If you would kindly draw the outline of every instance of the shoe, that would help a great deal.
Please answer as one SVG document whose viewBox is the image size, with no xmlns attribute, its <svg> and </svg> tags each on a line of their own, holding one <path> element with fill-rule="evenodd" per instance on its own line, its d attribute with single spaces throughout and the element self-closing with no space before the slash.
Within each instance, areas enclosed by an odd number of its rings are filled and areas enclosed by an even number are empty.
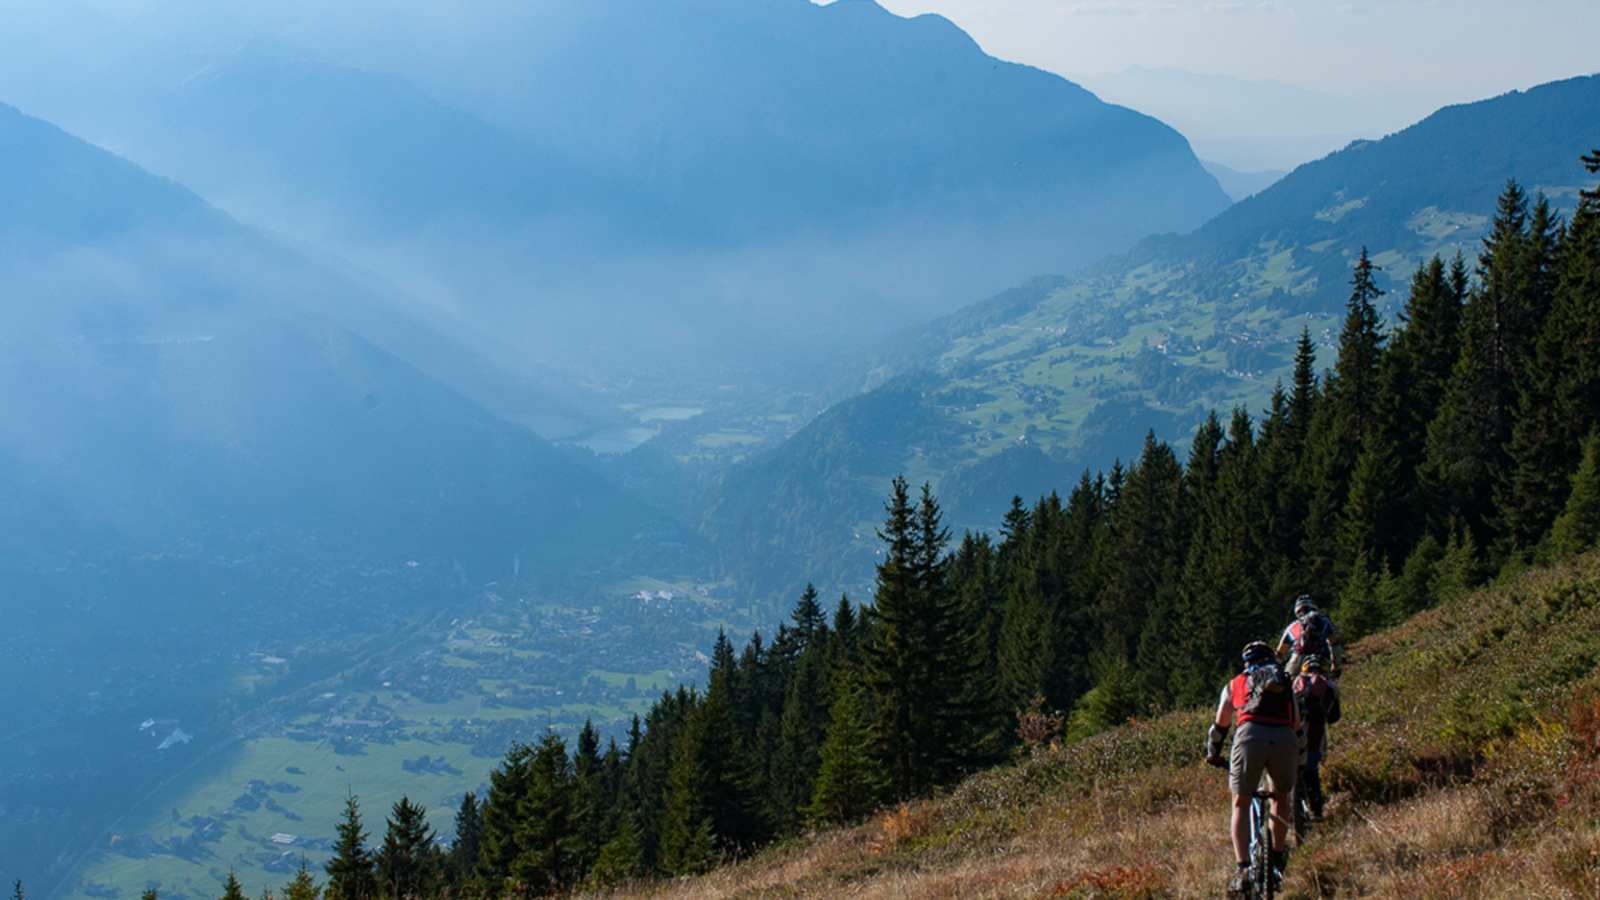
<svg viewBox="0 0 1600 900">
<path fill-rule="evenodd" d="M 1246 894 L 1250 879 L 1248 869 L 1239 869 L 1238 872 L 1229 883 L 1228 889 L 1229 895 L 1242 896 Z"/>
</svg>

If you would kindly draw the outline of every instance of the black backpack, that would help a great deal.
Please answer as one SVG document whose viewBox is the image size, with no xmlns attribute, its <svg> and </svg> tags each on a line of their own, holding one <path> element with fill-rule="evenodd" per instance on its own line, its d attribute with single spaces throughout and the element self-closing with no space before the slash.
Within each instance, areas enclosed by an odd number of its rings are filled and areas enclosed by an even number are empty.
<svg viewBox="0 0 1600 900">
<path fill-rule="evenodd" d="M 1246 689 L 1242 704 L 1238 704 L 1241 720 L 1247 719 L 1286 725 L 1293 723 L 1295 700 L 1292 681 L 1282 667 L 1273 662 L 1249 668 L 1244 674 Z"/>
</svg>

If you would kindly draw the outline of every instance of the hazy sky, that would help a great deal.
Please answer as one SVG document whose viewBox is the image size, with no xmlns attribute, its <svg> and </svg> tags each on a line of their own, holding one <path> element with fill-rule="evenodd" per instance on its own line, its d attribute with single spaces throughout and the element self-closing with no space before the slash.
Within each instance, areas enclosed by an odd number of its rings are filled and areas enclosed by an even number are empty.
<svg viewBox="0 0 1600 900">
<path fill-rule="evenodd" d="M 1593 0 L 1251 0 L 879 0 L 902 16 L 935 11 L 960 24 L 992 54 L 1071 76 L 1119 71 L 1131 65 L 1170 67 L 1256 79 L 1277 80 L 1333 93 L 1362 95 L 1397 90 L 1466 100 L 1600 69 L 1600 2 Z"/>
</svg>

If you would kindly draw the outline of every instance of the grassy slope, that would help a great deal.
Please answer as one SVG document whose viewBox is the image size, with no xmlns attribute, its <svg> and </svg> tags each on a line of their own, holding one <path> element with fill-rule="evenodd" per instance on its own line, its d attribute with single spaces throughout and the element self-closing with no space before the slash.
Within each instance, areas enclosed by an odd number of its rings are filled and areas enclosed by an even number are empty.
<svg viewBox="0 0 1600 900">
<path fill-rule="evenodd" d="M 1558 568 L 1532 571 L 1448 604 L 1355 645 L 1345 680 L 1347 719 L 1333 730 L 1328 767 L 1329 819 L 1292 859 L 1287 886 L 1290 896 L 1595 896 L 1600 883 L 1600 551 Z M 1220 895 L 1228 869 L 1225 778 L 1197 761 L 1206 714 L 1198 709 L 1145 721 L 972 778 L 945 797 L 916 804 L 853 829 L 823 832 L 699 879 L 643 889 L 639 893 L 665 897 L 1116 897 Z"/>
</svg>

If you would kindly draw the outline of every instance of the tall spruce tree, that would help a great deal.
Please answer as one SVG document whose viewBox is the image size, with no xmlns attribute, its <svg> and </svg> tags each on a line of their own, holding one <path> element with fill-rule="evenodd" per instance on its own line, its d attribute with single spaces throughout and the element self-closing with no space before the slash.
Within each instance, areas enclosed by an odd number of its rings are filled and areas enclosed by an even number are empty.
<svg viewBox="0 0 1600 900">
<path fill-rule="evenodd" d="M 471 879 L 476 868 L 482 839 L 482 821 L 476 793 L 469 791 L 464 793 L 454 820 L 455 837 L 450 850 L 448 862 L 451 882 L 461 886 Z"/>
<path fill-rule="evenodd" d="M 1540 264 L 1529 260 L 1537 241 L 1530 241 L 1527 195 L 1512 181 L 1501 195 L 1492 229 L 1479 260 L 1479 285 L 1470 295 L 1462 319 L 1462 350 L 1440 408 L 1429 429 L 1422 473 L 1429 507 L 1439 524 L 1455 519 L 1472 531 L 1476 545 L 1491 537 L 1495 486 L 1510 472 L 1508 449 L 1519 400 L 1518 388 L 1531 356 L 1534 324 L 1542 319 L 1530 272 Z"/>
<path fill-rule="evenodd" d="M 522 850 L 517 836 L 522 805 L 530 789 L 530 773 L 534 752 L 532 747 L 518 743 L 509 749 L 500 766 L 491 772 L 489 793 L 481 808 L 480 844 L 477 852 L 476 877 L 488 893 L 498 892 L 512 875 L 512 865 Z"/>
<path fill-rule="evenodd" d="M 1183 471 L 1170 447 L 1149 432 L 1138 462 L 1130 468 L 1110 514 L 1109 530 L 1104 540 L 1104 557 L 1100 562 L 1105 575 L 1098 603 L 1106 651 L 1121 659 L 1132 660 L 1147 622 L 1149 609 L 1177 590 L 1179 575 L 1188 548 L 1183 526 Z"/>
<path fill-rule="evenodd" d="M 363 828 L 357 796 L 349 795 L 342 819 L 338 825 L 334 854 L 325 867 L 328 879 L 325 895 L 343 900 L 371 900 L 379 895 L 377 876 L 373 859 L 365 846 L 366 834 Z"/>
<path fill-rule="evenodd" d="M 1564 234 L 1557 263 L 1550 314 L 1546 317 L 1534 353 L 1536 361 L 1524 382 L 1510 447 L 1514 469 L 1496 496 L 1503 528 L 1503 551 L 1522 554 L 1531 549 L 1560 511 L 1570 486 L 1566 476 L 1578 464 L 1580 439 L 1600 422 L 1600 201 L 1584 199 Z"/>
<path fill-rule="evenodd" d="M 612 800 L 605 782 L 599 746 L 599 735 L 592 722 L 587 719 L 579 732 L 573 757 L 573 811 L 574 849 L 573 870 L 578 873 L 587 872 L 597 859 L 600 849 L 609 837 L 608 809 Z"/>
<path fill-rule="evenodd" d="M 1370 542 L 1383 545 L 1386 556 L 1411 545 L 1428 528 L 1426 498 L 1417 487 L 1417 473 L 1424 460 L 1428 426 L 1442 402 L 1455 364 L 1460 355 L 1460 323 L 1466 288 L 1465 263 L 1459 254 L 1449 270 L 1438 256 L 1416 270 L 1398 327 L 1383 358 L 1379 401 L 1380 429 L 1388 439 L 1379 445 L 1363 445 L 1363 452 L 1377 455 L 1367 465 L 1384 462 L 1382 455 L 1392 449 L 1393 482 L 1383 490 L 1395 502 L 1387 528 L 1389 540 Z M 1346 552 L 1356 549 L 1346 535 Z"/>
<path fill-rule="evenodd" d="M 827 625 L 812 631 L 788 681 L 780 719 L 779 745 L 772 762 L 767 814 L 775 832 L 782 836 L 798 832 L 813 791 L 828 719 L 832 659 Z"/>
<path fill-rule="evenodd" d="M 1258 481 L 1258 457 L 1251 421 L 1245 410 L 1236 409 L 1230 422 L 1227 441 L 1218 454 L 1214 484 L 1195 505 L 1195 535 L 1188 552 L 1167 631 L 1152 631 L 1152 644 L 1141 648 L 1141 663 L 1164 676 L 1165 698 L 1180 704 L 1205 702 L 1243 636 L 1260 634 L 1272 624 L 1266 619 L 1267 573 L 1262 564 L 1267 550 L 1263 537 L 1267 493 Z"/>
<path fill-rule="evenodd" d="M 230 869 L 224 884 L 224 891 L 221 896 L 221 900 L 246 900 L 246 896 L 241 885 L 234 872 Z"/>
<path fill-rule="evenodd" d="M 705 766 L 703 748 L 707 742 L 705 718 L 697 708 L 679 732 L 668 779 L 663 822 L 660 840 L 660 869 L 665 874 L 675 876 L 701 873 L 715 864 L 718 855 L 712 817 L 707 807 L 710 796 L 710 778 Z"/>
<path fill-rule="evenodd" d="M 894 479 L 886 521 L 879 534 L 885 545 L 884 560 L 878 567 L 871 636 L 863 647 L 865 683 L 874 696 L 873 747 L 895 797 L 908 798 L 954 778 L 969 764 L 975 752 L 965 727 L 969 711 L 965 684 L 975 658 L 972 635 L 958 597 L 947 587 L 942 559 L 948 533 L 943 529 L 940 510 L 927 485 L 915 505 L 903 477 Z"/>
<path fill-rule="evenodd" d="M 527 766 L 527 787 L 516 810 L 515 843 L 519 851 L 510 866 L 510 878 L 524 890 L 540 894 L 560 892 L 574 882 L 577 876 L 575 865 L 580 839 L 574 830 L 575 786 L 572 769 L 564 741 L 552 731 L 543 736 L 535 747 Z"/>
<path fill-rule="evenodd" d="M 439 857 L 432 828 L 427 823 L 425 809 L 403 796 L 392 808 L 382 846 L 376 855 L 376 865 L 382 894 L 394 900 L 431 896 L 438 890 L 440 880 Z"/>
<path fill-rule="evenodd" d="M 1364 247 L 1356 264 L 1334 372 L 1325 382 L 1325 397 L 1314 415 L 1305 455 L 1309 491 L 1303 548 L 1307 580 L 1314 584 L 1329 584 L 1345 576 L 1353 562 L 1340 541 L 1344 507 L 1361 450 L 1378 424 L 1381 356 L 1384 342 L 1383 325 L 1375 303 L 1383 293 L 1374 279 L 1377 270 Z"/>
</svg>

